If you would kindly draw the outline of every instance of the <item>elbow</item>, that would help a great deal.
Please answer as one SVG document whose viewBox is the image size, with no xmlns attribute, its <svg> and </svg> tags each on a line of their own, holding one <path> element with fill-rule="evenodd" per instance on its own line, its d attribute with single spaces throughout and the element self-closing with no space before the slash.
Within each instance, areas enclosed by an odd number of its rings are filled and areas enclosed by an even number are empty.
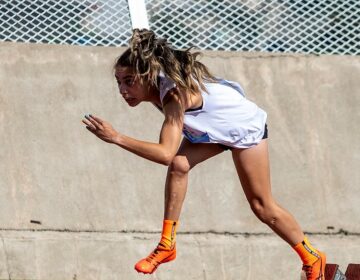
<svg viewBox="0 0 360 280">
<path fill-rule="evenodd" d="M 161 159 L 160 163 L 166 166 L 169 166 L 172 162 L 175 155 L 171 153 L 164 153 Z"/>
</svg>

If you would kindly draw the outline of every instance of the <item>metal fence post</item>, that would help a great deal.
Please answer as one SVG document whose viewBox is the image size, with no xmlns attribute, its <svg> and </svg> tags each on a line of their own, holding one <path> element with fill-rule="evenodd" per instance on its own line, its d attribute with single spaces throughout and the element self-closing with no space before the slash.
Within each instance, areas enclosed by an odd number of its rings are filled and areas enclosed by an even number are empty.
<svg viewBox="0 0 360 280">
<path fill-rule="evenodd" d="M 128 4 L 129 8 L 130 16 L 132 27 L 133 29 L 138 28 L 144 28 L 149 29 L 149 23 L 148 21 L 145 0 L 128 0 Z"/>
</svg>

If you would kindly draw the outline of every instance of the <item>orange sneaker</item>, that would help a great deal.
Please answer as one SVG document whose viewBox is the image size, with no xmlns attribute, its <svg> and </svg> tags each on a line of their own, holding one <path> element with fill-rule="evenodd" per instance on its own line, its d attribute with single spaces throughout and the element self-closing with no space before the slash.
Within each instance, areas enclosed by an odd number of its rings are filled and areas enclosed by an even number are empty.
<svg viewBox="0 0 360 280">
<path fill-rule="evenodd" d="M 301 280 L 325 280 L 325 272 L 326 260 L 326 256 L 323 252 L 319 252 L 319 256 L 321 256 L 311 265 L 306 265 L 304 264 L 302 268 L 302 273 Z"/>
<path fill-rule="evenodd" d="M 143 259 L 136 263 L 135 268 L 136 271 L 140 273 L 148 274 L 152 274 L 157 268 L 160 264 L 168 262 L 174 260 L 176 257 L 176 248 L 175 243 L 172 248 L 167 248 L 159 244 L 157 247 L 147 258 Z"/>
</svg>

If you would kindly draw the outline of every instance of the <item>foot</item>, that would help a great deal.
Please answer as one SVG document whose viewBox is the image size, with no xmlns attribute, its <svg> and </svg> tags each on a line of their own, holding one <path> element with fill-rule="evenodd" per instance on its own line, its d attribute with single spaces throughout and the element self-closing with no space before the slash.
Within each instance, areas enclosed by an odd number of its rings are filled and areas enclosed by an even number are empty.
<svg viewBox="0 0 360 280">
<path fill-rule="evenodd" d="M 157 268 L 160 264 L 168 262 L 174 260 L 176 257 L 176 246 L 173 246 L 173 248 L 167 248 L 159 244 L 155 250 L 147 257 L 146 258 L 139 261 L 135 266 L 135 270 L 140 273 L 148 274 L 152 274 Z"/>
<path fill-rule="evenodd" d="M 319 252 L 319 257 L 314 263 L 310 265 L 306 265 L 304 264 L 302 268 L 302 273 L 301 280 L 325 280 L 325 270 L 326 260 L 326 256 L 323 252 Z"/>
</svg>

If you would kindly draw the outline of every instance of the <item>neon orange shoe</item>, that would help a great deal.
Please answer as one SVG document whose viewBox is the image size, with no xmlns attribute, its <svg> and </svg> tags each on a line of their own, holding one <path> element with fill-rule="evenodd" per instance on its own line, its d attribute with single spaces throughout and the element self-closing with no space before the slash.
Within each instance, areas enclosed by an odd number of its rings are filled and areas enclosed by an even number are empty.
<svg viewBox="0 0 360 280">
<path fill-rule="evenodd" d="M 319 256 L 321 256 L 311 265 L 303 265 L 302 269 L 302 273 L 301 280 L 325 280 L 325 272 L 326 260 L 326 256 L 323 252 L 319 252 Z"/>
<path fill-rule="evenodd" d="M 152 274 L 157 268 L 160 264 L 168 262 L 174 260 L 176 257 L 176 248 L 175 243 L 172 248 L 168 248 L 164 247 L 160 242 L 157 247 L 147 258 L 143 259 L 136 263 L 135 268 L 136 271 L 140 273 L 148 274 Z"/>
</svg>

